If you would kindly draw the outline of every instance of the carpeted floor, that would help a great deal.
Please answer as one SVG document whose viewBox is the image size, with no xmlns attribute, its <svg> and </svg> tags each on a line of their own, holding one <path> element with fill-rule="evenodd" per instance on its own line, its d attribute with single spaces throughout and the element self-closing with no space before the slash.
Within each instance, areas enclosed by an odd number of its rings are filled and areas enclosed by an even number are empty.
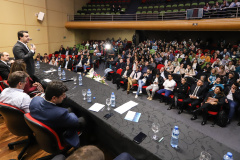
<svg viewBox="0 0 240 160">
<path fill-rule="evenodd" d="M 160 109 L 159 110 L 163 112 L 167 115 L 176 119 L 177 120 L 181 121 L 186 124 L 212 138 L 222 143 L 239 152 L 240 152 L 240 138 L 239 134 L 240 132 L 240 128 L 237 124 L 237 119 L 235 115 L 233 122 L 232 120 L 231 124 L 224 128 L 222 128 L 217 125 L 212 126 L 213 121 L 210 119 L 205 126 L 201 125 L 202 120 L 202 116 L 198 116 L 198 119 L 194 121 L 189 120 L 193 116 L 185 110 L 181 115 L 177 114 L 178 110 L 177 109 L 167 110 L 168 106 L 167 106 L 163 103 L 159 103 L 159 99 L 155 99 L 151 101 L 148 102 L 152 105 L 150 106 L 155 106 Z M 102 76 L 104 75 L 104 69 L 103 62 L 95 71 Z M 147 97 L 146 93 L 142 93 L 138 98 L 141 101 L 147 102 Z M 113 85 L 111 81 L 106 81 L 110 88 L 116 89 L 116 85 L 114 83 Z M 122 89 L 120 89 L 116 91 L 115 95 L 120 94 L 126 94 L 128 93 L 122 91 Z M 131 93 L 128 95 L 131 96 L 134 101 L 135 98 L 135 94 Z M 181 127 L 180 130 L 181 132 Z"/>
</svg>

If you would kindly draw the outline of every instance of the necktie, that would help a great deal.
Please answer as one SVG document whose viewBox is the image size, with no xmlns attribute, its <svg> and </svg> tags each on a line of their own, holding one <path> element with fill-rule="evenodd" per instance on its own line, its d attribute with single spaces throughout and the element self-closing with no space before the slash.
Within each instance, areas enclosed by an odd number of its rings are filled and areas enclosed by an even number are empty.
<svg viewBox="0 0 240 160">
<path fill-rule="evenodd" d="M 137 78 L 137 73 L 136 71 L 134 77 Z"/>
<path fill-rule="evenodd" d="M 199 88 L 199 86 L 196 86 L 196 87 L 193 93 L 193 96 L 196 96 L 197 92 Z"/>
</svg>

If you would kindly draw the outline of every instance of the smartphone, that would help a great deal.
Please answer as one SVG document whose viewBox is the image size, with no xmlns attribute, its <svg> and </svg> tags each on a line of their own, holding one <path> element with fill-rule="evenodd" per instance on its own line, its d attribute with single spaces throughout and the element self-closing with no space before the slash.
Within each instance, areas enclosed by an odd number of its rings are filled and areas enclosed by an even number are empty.
<svg viewBox="0 0 240 160">
<path fill-rule="evenodd" d="M 133 141 L 137 143 L 138 144 L 139 144 L 146 138 L 146 134 L 145 134 L 142 132 L 141 132 L 135 137 L 134 137 Z"/>
<path fill-rule="evenodd" d="M 109 114 L 109 113 L 105 115 L 104 116 L 105 119 L 109 119 L 113 114 Z"/>
</svg>

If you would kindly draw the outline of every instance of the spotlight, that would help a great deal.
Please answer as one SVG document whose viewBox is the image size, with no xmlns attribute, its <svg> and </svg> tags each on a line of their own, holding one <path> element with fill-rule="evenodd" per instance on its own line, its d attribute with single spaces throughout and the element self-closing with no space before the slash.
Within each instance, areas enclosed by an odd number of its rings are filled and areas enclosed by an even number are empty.
<svg viewBox="0 0 240 160">
<path fill-rule="evenodd" d="M 106 44 L 105 47 L 105 49 L 109 50 L 111 47 L 111 45 L 110 44 Z"/>
</svg>

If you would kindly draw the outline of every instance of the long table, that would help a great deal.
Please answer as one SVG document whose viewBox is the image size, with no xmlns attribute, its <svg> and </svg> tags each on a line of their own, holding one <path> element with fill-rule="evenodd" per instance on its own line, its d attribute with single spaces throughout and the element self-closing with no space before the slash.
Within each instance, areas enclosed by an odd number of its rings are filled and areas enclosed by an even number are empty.
<svg viewBox="0 0 240 160">
<path fill-rule="evenodd" d="M 145 102 L 141 102 L 137 99 L 133 99 L 133 96 L 129 96 L 125 93 L 113 89 L 108 86 L 95 81 L 89 78 L 83 77 L 83 86 L 73 84 L 73 81 L 65 82 L 69 89 L 66 95 L 78 105 L 75 109 L 75 112 L 80 112 L 86 114 L 88 120 L 94 122 L 90 124 L 93 125 L 95 134 L 100 142 L 106 146 L 117 155 L 118 153 L 127 152 L 129 153 L 138 160 L 156 160 L 160 159 L 167 160 L 194 160 L 199 158 L 201 151 L 206 151 L 211 154 L 213 160 L 217 160 L 222 159 L 223 155 L 230 151 L 233 153 L 234 159 L 240 159 L 240 153 L 228 147 L 221 143 L 216 141 L 212 138 L 203 134 L 180 121 L 166 115 L 162 112 L 156 109 L 156 106 L 152 106 Z M 121 115 L 113 110 L 114 116 L 107 120 L 102 117 L 108 112 L 107 110 L 96 112 L 89 111 L 90 106 L 97 102 L 103 104 L 106 102 L 106 98 L 110 98 L 111 92 L 114 92 L 116 96 L 116 107 L 117 107 L 131 100 L 132 100 L 138 103 L 138 105 L 130 110 L 142 113 L 139 122 L 137 123 L 124 120 L 126 113 Z M 41 68 L 37 69 L 35 74 L 41 81 L 45 78 L 53 80 L 59 80 L 57 72 L 45 75 L 43 71 L 49 70 L 51 67 L 56 68 L 47 64 L 41 64 Z M 171 134 L 172 128 L 176 125 L 178 125 L 180 129 L 179 149 L 172 148 L 170 144 Z M 158 122 L 161 127 L 158 136 L 165 139 L 161 142 L 152 141 L 153 132 L 151 126 L 153 122 Z M 92 96 L 97 98 L 92 99 L 92 103 L 83 102 L 82 89 L 91 89 Z M 146 133 L 147 137 L 142 143 L 138 144 L 134 143 L 133 138 L 140 132 Z M 78 74 L 66 70 L 66 76 L 68 80 L 74 76 L 78 76 Z M 231 138 L 230 136 L 225 138 Z"/>
</svg>

